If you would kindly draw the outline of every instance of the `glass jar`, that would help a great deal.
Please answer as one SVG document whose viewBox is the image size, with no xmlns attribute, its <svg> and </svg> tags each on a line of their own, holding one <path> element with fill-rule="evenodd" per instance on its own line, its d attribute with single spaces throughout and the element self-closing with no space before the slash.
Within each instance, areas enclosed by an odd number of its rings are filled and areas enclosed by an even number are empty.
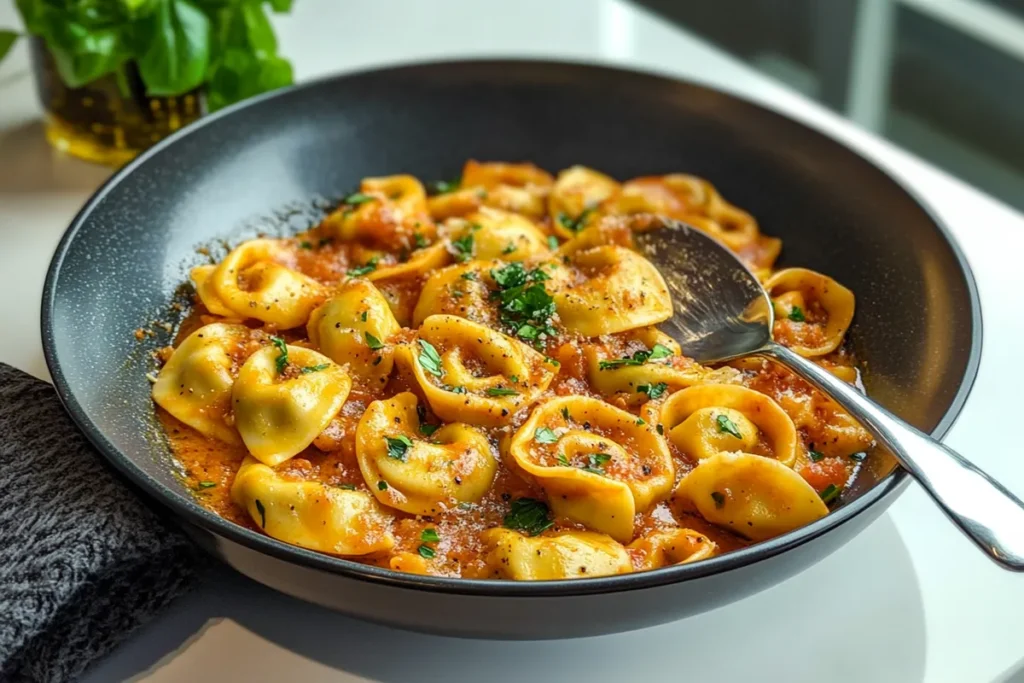
<svg viewBox="0 0 1024 683">
<path fill-rule="evenodd" d="M 199 118 L 203 112 L 201 93 L 198 89 L 176 97 L 148 97 L 135 64 L 129 61 L 115 73 L 109 74 L 79 88 L 65 86 L 58 73 L 53 58 L 41 39 L 34 37 L 31 41 L 31 54 L 38 92 L 45 114 L 45 132 L 48 140 L 55 148 L 85 160 L 115 166 L 122 165 L 153 144 L 175 131 Z"/>
</svg>

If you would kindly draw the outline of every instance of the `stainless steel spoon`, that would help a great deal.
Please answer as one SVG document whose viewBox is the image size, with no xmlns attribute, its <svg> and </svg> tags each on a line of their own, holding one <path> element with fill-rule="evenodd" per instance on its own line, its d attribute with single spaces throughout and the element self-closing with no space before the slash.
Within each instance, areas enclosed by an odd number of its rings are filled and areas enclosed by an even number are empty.
<svg viewBox="0 0 1024 683">
<path fill-rule="evenodd" d="M 685 354 L 702 363 L 715 363 L 752 355 L 766 357 L 789 368 L 835 401 L 870 432 L 926 490 L 947 516 L 981 549 L 1003 568 L 1024 572 L 1024 504 L 1006 488 L 957 453 L 893 415 L 842 380 L 773 340 L 773 307 L 766 291 L 757 280 L 729 250 L 706 234 L 683 223 L 665 220 L 664 226 L 634 234 L 638 248 L 664 273 L 673 298 L 675 316 L 662 327 L 681 344 Z"/>
</svg>

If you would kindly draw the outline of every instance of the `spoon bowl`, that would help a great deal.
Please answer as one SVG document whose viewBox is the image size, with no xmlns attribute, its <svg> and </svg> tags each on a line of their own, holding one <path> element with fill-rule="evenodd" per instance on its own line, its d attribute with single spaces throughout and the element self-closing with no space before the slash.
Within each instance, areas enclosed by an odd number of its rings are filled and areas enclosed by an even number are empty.
<svg viewBox="0 0 1024 683">
<path fill-rule="evenodd" d="M 984 553 L 1007 570 L 1024 571 L 1024 502 L 962 456 L 922 432 L 914 428 L 820 366 L 772 340 L 773 308 L 770 298 L 758 280 L 726 246 L 707 234 L 678 220 L 658 219 L 633 236 L 637 247 L 663 273 L 673 300 L 673 317 L 662 327 L 679 342 L 684 354 L 706 365 L 747 356 L 762 356 L 787 367 L 836 402 L 871 433 L 924 488 L 945 513 Z"/>
</svg>

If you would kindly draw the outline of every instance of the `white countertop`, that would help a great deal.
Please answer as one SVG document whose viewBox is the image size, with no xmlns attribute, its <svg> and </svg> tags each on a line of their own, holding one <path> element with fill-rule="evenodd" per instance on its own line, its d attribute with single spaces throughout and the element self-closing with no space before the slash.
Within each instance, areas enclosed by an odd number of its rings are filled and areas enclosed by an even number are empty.
<svg viewBox="0 0 1024 683">
<path fill-rule="evenodd" d="M 1024 577 L 999 570 L 968 543 L 914 485 L 875 523 L 845 547 L 801 575 L 756 596 L 700 616 L 644 631 L 572 641 L 511 643 L 458 640 L 402 632 L 351 620 L 278 594 L 224 570 L 136 634 L 113 655 L 95 667 L 86 680 L 185 680 L 418 681 L 620 681 L 633 679 L 715 681 L 1005 681 L 1024 668 L 1024 648 L 1020 620 L 1024 605 Z M 356 6 L 331 0 L 300 0 L 291 16 L 277 20 L 283 52 L 293 58 L 300 81 L 327 73 L 403 61 L 474 56 L 540 56 L 615 63 L 699 80 L 763 103 L 833 135 L 904 180 L 933 207 L 958 238 L 973 267 L 983 301 L 984 347 L 980 373 L 969 401 L 947 441 L 1017 492 L 1024 492 L 1024 459 L 1013 433 L 1024 370 L 1017 345 L 1024 334 L 1015 287 L 1023 284 L 1018 254 L 1024 253 L 1024 217 L 993 199 L 861 130 L 696 38 L 620 0 L 521 0 L 496 4 L 460 0 L 381 0 Z M 37 324 L 42 283 L 51 252 L 73 214 L 109 172 L 53 153 L 43 140 L 23 43 L 0 68 L 0 289 L 3 293 L 0 360 L 46 378 Z M 11 3 L 1 3 L 0 26 L 16 23 Z"/>
</svg>

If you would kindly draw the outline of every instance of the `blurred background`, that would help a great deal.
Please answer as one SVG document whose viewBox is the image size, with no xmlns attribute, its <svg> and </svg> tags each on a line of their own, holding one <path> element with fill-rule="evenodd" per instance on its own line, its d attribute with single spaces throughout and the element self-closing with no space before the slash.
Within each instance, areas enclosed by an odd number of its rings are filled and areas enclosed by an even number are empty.
<svg viewBox="0 0 1024 683">
<path fill-rule="evenodd" d="M 684 2 L 677 0 L 635 0 L 639 4 L 698 35 L 847 118 L 1020 209 L 1024 209 L 1024 0 L 717 0 L 713 2 Z"/>
</svg>

